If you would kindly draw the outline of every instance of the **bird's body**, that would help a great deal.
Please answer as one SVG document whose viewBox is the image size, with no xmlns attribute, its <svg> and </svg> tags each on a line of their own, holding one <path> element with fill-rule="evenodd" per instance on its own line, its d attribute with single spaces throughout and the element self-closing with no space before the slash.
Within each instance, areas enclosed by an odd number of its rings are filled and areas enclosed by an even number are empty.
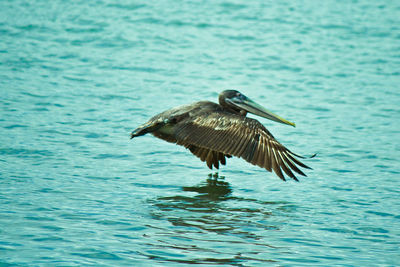
<svg viewBox="0 0 400 267">
<path fill-rule="evenodd" d="M 226 165 L 226 157 L 236 156 L 270 171 L 274 171 L 281 179 L 285 180 L 282 170 L 290 177 L 297 180 L 293 172 L 306 176 L 296 165 L 306 168 L 310 168 L 297 160 L 298 156 L 290 151 L 277 141 L 273 136 L 261 123 L 254 119 L 246 117 L 247 111 L 279 122 L 294 125 L 293 124 L 266 110 L 237 91 L 227 90 L 220 94 L 219 104 L 208 101 L 202 101 L 170 109 L 155 116 L 147 122 L 132 132 L 131 138 L 150 133 L 163 140 L 184 146 L 203 161 L 205 160 L 210 170 L 213 166 L 218 169 L 220 163 Z"/>
</svg>

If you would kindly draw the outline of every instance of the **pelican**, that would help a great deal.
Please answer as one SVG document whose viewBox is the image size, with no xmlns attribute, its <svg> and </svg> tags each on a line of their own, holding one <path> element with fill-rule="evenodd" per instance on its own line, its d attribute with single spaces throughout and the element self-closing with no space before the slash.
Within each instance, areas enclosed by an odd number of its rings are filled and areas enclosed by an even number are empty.
<svg viewBox="0 0 400 267">
<path fill-rule="evenodd" d="M 279 178 L 286 180 L 283 172 L 294 180 L 299 181 L 292 171 L 305 177 L 305 173 L 297 167 L 312 169 L 301 162 L 296 158 L 304 158 L 292 152 L 276 140 L 272 134 L 257 120 L 245 116 L 248 112 L 274 121 L 295 127 L 294 123 L 284 119 L 264 108 L 236 90 L 225 90 L 219 94 L 219 104 L 208 101 L 201 101 L 167 110 L 153 117 L 146 123 L 140 126 L 131 133 L 131 139 L 149 133 L 160 139 L 183 146 L 188 149 L 211 169 L 213 165 L 218 170 L 219 164 L 226 165 L 226 159 L 235 156 L 241 158 L 270 172 L 274 171 Z"/>
</svg>

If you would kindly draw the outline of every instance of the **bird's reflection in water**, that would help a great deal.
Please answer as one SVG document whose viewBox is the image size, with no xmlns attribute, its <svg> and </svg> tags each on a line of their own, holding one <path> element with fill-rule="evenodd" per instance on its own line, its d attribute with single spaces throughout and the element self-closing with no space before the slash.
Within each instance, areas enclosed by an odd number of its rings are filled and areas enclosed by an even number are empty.
<svg viewBox="0 0 400 267">
<path fill-rule="evenodd" d="M 279 230 L 293 211 L 289 202 L 269 202 L 251 198 L 245 198 L 233 195 L 233 190 L 224 177 L 215 174 L 209 176 L 202 182 L 195 186 L 182 187 L 182 192 L 173 196 L 159 197 L 147 200 L 151 206 L 150 214 L 154 220 L 154 224 L 146 226 L 153 229 L 153 235 L 146 236 L 148 245 L 154 248 L 144 256 L 172 262 L 206 264 L 223 264 L 241 266 L 241 262 L 252 261 L 264 263 L 270 263 L 269 254 L 281 249 L 269 244 L 270 233 Z M 187 251 L 196 251 L 192 254 L 188 254 Z M 165 254 L 167 250 L 170 254 Z"/>
<path fill-rule="evenodd" d="M 207 180 L 203 182 L 196 186 L 188 187 L 182 187 L 183 191 L 194 192 L 199 193 L 198 198 L 213 200 L 225 200 L 231 194 L 232 190 L 228 182 L 225 182 L 225 177 L 221 176 L 217 173 L 213 174 L 209 174 Z"/>
<path fill-rule="evenodd" d="M 258 239 L 257 232 L 266 229 L 278 230 L 280 224 L 273 220 L 269 220 L 274 213 L 282 214 L 282 208 L 289 204 L 286 202 L 267 202 L 255 199 L 236 197 L 231 195 L 232 189 L 228 182 L 225 181 L 225 177 L 214 174 L 208 176 L 206 180 L 198 185 L 187 187 L 182 187 L 184 194 L 164 197 L 148 200 L 156 208 L 152 213 L 153 218 L 162 220 L 166 219 L 176 226 L 184 226 L 213 232 L 235 234 L 245 238 Z M 191 192 L 198 193 L 193 196 Z"/>
</svg>

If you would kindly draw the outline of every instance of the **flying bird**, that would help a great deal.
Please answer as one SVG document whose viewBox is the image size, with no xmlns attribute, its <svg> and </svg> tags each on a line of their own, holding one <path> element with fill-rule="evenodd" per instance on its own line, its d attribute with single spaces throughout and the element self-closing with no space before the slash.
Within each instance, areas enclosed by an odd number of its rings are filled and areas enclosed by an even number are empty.
<svg viewBox="0 0 400 267">
<path fill-rule="evenodd" d="M 286 120 L 264 108 L 236 90 L 225 90 L 219 94 L 219 104 L 208 101 L 201 101 L 167 110 L 153 117 L 146 123 L 140 126 L 131 133 L 131 139 L 149 133 L 160 139 L 186 147 L 210 168 L 214 167 L 218 169 L 220 164 L 225 165 L 226 159 L 235 156 L 243 159 L 254 165 L 264 168 L 270 172 L 274 171 L 278 177 L 285 181 L 283 172 L 294 180 L 298 181 L 293 172 L 306 177 L 305 173 L 298 167 L 312 169 L 298 160 L 298 158 L 304 158 L 292 152 L 276 140 L 272 134 L 258 121 L 252 118 L 246 117 L 248 112 L 280 123 L 295 126 L 292 122 Z"/>
</svg>

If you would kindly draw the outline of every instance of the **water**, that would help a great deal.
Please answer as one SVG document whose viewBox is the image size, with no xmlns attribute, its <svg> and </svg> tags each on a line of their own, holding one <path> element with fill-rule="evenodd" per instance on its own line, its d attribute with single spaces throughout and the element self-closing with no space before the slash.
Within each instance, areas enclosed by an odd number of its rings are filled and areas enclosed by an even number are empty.
<svg viewBox="0 0 400 267">
<path fill-rule="evenodd" d="M 3 1 L 0 7 L 0 265 L 37 266 L 133 266 L 172 266 L 191 264 L 249 266 L 297 266 L 301 265 L 392 266 L 400 262 L 400 200 L 399 196 L 400 118 L 400 6 L 398 1 L 149 1 Z M 299 182 L 282 182 L 274 175 L 238 159 L 229 159 L 227 166 L 219 171 L 217 181 L 207 166 L 183 148 L 148 136 L 129 141 L 129 132 L 152 116 L 168 108 L 201 100 L 216 100 L 218 93 L 226 88 L 236 88 L 269 109 L 298 124 L 293 128 L 260 119 L 279 140 L 295 152 L 308 155 L 318 152 L 318 156 L 304 162 L 314 168 Z"/>
</svg>

